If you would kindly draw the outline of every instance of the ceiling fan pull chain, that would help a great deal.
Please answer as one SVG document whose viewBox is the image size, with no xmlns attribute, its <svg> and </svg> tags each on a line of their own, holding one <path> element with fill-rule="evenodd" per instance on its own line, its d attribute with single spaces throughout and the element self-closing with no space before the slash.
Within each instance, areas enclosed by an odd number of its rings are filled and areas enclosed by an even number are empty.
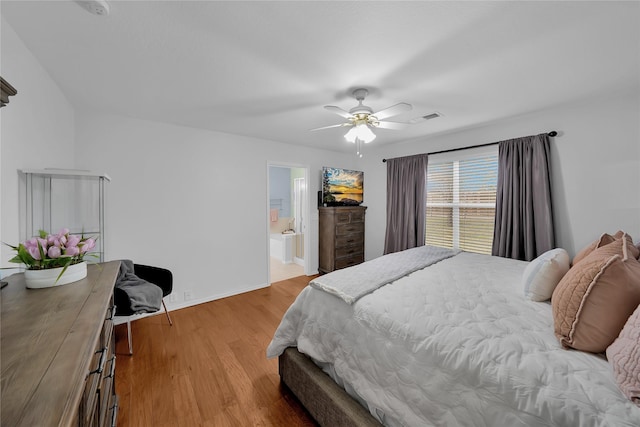
<svg viewBox="0 0 640 427">
<path fill-rule="evenodd" d="M 356 156 L 360 158 L 364 157 L 363 156 L 363 149 L 362 140 L 361 140 L 358 138 L 356 138 Z"/>
</svg>

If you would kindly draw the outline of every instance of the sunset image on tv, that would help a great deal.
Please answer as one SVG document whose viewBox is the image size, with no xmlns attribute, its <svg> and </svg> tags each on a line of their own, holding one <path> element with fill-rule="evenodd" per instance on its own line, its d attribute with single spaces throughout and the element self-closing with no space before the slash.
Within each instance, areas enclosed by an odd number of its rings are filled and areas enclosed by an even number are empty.
<svg viewBox="0 0 640 427">
<path fill-rule="evenodd" d="M 363 201 L 363 172 L 337 168 L 323 167 L 323 202 L 329 205 L 360 205 Z"/>
</svg>

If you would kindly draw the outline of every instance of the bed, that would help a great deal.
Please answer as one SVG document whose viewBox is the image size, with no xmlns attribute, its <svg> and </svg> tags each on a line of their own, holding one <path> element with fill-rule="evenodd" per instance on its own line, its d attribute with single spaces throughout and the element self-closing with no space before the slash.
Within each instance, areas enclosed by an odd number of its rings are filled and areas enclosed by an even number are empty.
<svg viewBox="0 0 640 427">
<path fill-rule="evenodd" d="M 530 301 L 523 296 L 522 275 L 529 263 L 497 257 L 461 252 L 445 257 L 423 268 L 410 267 L 406 275 L 379 285 L 350 301 L 333 288 L 312 283 L 303 290 L 284 316 L 267 350 L 267 357 L 279 357 L 281 380 L 290 387 L 321 425 L 454 426 L 640 426 L 640 408 L 621 393 L 605 355 L 563 349 L 555 335 L 551 303 Z M 347 273 L 345 277 L 350 280 L 358 277 Z M 430 246 L 416 251 L 431 251 Z M 345 402 L 344 392 L 351 396 Z"/>
</svg>

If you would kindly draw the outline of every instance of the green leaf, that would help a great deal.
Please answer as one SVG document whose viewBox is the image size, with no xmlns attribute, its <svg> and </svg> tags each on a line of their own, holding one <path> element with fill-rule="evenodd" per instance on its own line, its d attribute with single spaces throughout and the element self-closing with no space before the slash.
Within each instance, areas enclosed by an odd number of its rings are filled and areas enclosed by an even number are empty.
<svg viewBox="0 0 640 427">
<path fill-rule="evenodd" d="M 55 284 L 60 279 L 71 263 L 73 258 L 67 257 L 68 260 L 64 266 L 60 273 L 56 279 Z"/>
<path fill-rule="evenodd" d="M 40 242 L 39 240 L 38 243 L 38 247 L 41 259 L 43 261 L 45 260 L 47 256 L 45 251 Z"/>
<path fill-rule="evenodd" d="M 38 261 L 30 255 L 26 248 L 23 244 L 19 244 L 17 251 L 16 259 L 17 258 L 19 258 L 21 262 L 30 267 L 31 266 L 33 265 Z"/>
<path fill-rule="evenodd" d="M 18 249 L 18 247 L 12 245 L 5 242 L 2 243 L 4 244 L 12 249 L 17 251 Z"/>
</svg>

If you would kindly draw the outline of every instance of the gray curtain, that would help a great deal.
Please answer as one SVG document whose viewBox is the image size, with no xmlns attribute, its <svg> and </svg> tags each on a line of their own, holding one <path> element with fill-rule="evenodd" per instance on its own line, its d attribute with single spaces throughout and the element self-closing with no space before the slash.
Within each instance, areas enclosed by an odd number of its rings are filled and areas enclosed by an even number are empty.
<svg viewBox="0 0 640 427">
<path fill-rule="evenodd" d="M 555 247 L 555 242 L 552 212 L 550 176 L 550 145 L 547 133 L 499 142 L 499 157 L 495 223 L 492 255 L 528 261 Z"/>
<path fill-rule="evenodd" d="M 423 246 L 425 242 L 426 185 L 428 154 L 410 156 L 387 160 L 387 222 L 385 240 L 384 254 L 392 253 L 419 246 Z"/>
</svg>

